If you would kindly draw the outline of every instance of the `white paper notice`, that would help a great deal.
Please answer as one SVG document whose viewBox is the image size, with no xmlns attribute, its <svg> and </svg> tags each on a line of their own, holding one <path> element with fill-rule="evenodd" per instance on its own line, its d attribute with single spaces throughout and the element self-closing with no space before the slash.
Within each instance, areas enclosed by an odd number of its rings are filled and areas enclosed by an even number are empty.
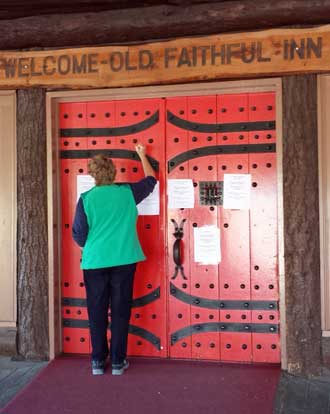
<svg viewBox="0 0 330 414">
<path fill-rule="evenodd" d="M 78 201 L 81 194 L 89 190 L 95 186 L 95 183 L 94 178 L 93 178 L 89 175 L 77 175 L 77 201 Z"/>
<path fill-rule="evenodd" d="M 159 187 L 159 183 L 158 181 L 152 193 L 140 203 L 137 206 L 139 216 L 140 215 L 159 215 L 160 207 Z"/>
<path fill-rule="evenodd" d="M 208 226 L 198 227 L 194 227 L 194 256 L 195 262 L 205 265 L 216 265 L 221 262 L 220 235 L 220 229 L 213 225 Z"/>
<path fill-rule="evenodd" d="M 194 194 L 193 181 L 190 179 L 168 179 L 168 191 L 167 189 L 168 196 L 168 208 L 172 209 L 181 208 L 194 208 Z"/>
<path fill-rule="evenodd" d="M 223 209 L 240 209 L 245 210 L 250 208 L 251 179 L 251 174 L 224 174 L 224 192 Z"/>
</svg>

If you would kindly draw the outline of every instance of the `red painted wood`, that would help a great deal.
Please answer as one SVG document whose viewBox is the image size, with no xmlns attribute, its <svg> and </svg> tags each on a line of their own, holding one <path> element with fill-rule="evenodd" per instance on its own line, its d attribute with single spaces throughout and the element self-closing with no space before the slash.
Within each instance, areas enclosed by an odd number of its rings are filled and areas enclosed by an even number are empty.
<svg viewBox="0 0 330 414">
<path fill-rule="evenodd" d="M 204 265 L 195 262 L 194 255 L 194 226 L 201 227 L 205 225 L 217 225 L 217 208 L 200 205 L 199 198 L 199 186 L 195 186 L 195 208 L 189 210 L 189 215 L 190 245 L 190 274 L 191 294 L 195 296 L 211 299 L 218 299 L 218 265 Z M 206 97 L 193 97 L 187 98 L 188 104 L 188 108 L 187 119 L 192 122 L 199 122 L 205 124 L 215 124 L 217 121 L 217 105 L 216 96 L 208 96 Z M 192 340 L 192 359 L 219 359 L 219 345 L 220 337 L 219 333 L 207 332 L 202 334 L 194 334 Z M 201 181 L 217 181 L 217 156 L 208 156 L 190 160 L 188 163 L 189 167 L 189 177 L 197 184 Z M 188 147 L 191 149 L 215 145 L 215 134 L 205 133 L 197 133 L 190 131 L 188 137 Z M 191 306 L 191 319 L 193 324 L 210 322 L 209 316 L 210 312 L 208 309 L 202 309 L 196 306 Z M 214 312 L 215 318 L 211 321 L 216 323 L 219 319 L 219 312 Z M 198 319 L 195 318 L 195 314 L 199 315 Z M 210 137 L 213 138 L 211 142 Z"/>
<path fill-rule="evenodd" d="M 251 230 L 251 300 L 271 300 L 278 301 L 279 297 L 278 286 L 278 273 L 277 194 L 276 153 L 262 153 L 260 154 L 249 154 L 249 170 L 252 176 L 250 220 Z M 253 349 L 253 362 L 280 362 L 280 339 L 279 334 L 262 334 L 252 333 Z M 275 92 L 249 94 L 249 121 L 260 121 L 275 120 Z M 272 130 L 267 132 L 253 131 L 249 132 L 249 143 L 276 143 L 276 132 Z M 253 321 L 261 323 L 278 323 L 278 312 L 261 312 L 253 311 Z"/>
<path fill-rule="evenodd" d="M 167 216 L 168 259 L 167 262 L 167 277 L 169 282 L 187 294 L 191 294 L 191 286 L 190 281 L 183 280 L 182 276 L 179 272 L 175 280 L 172 280 L 175 270 L 175 265 L 173 261 L 173 246 L 175 241 L 174 232 L 174 226 L 171 220 L 175 220 L 179 225 L 184 218 L 188 221 L 183 226 L 184 235 L 182 243 L 183 247 L 183 263 L 184 273 L 188 278 L 190 274 L 190 246 L 189 215 L 188 209 L 168 209 Z M 169 336 L 179 330 L 189 326 L 193 323 L 191 316 L 191 306 L 176 299 L 170 294 L 168 298 L 168 328 Z M 187 131 L 177 127 L 170 123 L 166 123 L 166 161 L 180 153 L 187 151 L 189 147 L 189 135 Z M 173 358 L 192 358 L 192 338 L 190 336 L 169 347 L 169 355 Z M 188 107 L 187 98 L 168 98 L 166 101 L 166 109 L 178 117 L 183 118 L 187 116 Z M 189 178 L 188 162 L 185 162 L 168 174 L 167 179 L 184 179 Z"/>
<path fill-rule="evenodd" d="M 138 230 L 147 261 L 139 264 L 134 285 L 134 299 L 146 295 L 160 286 L 161 298 L 146 306 L 132 309 L 131 324 L 149 331 L 161 339 L 161 351 L 139 336 L 129 335 L 129 354 L 134 355 L 194 359 L 205 359 L 241 362 L 280 362 L 280 336 L 276 333 L 231 332 L 224 330 L 213 332 L 194 329 L 192 334 L 171 343 L 171 336 L 181 329 L 213 323 L 279 324 L 278 310 L 209 309 L 182 302 L 170 293 L 170 285 L 195 298 L 218 300 L 259 300 L 278 301 L 277 192 L 276 153 L 212 155 L 188 160 L 167 173 L 167 161 L 179 154 L 206 146 L 221 145 L 263 144 L 276 142 L 276 130 L 224 133 L 203 133 L 182 129 L 166 121 L 166 110 L 187 121 L 205 124 L 274 121 L 276 113 L 274 92 L 246 94 L 233 94 L 155 99 L 114 101 L 62 104 L 59 115 L 61 128 L 100 128 L 129 126 L 142 121 L 159 111 L 159 122 L 147 130 L 123 136 L 61 139 L 61 149 L 119 149 L 134 150 L 135 143 L 140 142 L 146 145 L 150 156 L 159 161 L 160 199 L 160 216 L 140 216 L 138 222 Z M 86 174 L 87 160 L 61 160 L 62 212 L 62 296 L 85 298 L 82 276 L 79 266 L 80 252 L 71 239 L 72 218 L 77 199 L 76 182 L 78 174 Z M 223 181 L 225 174 L 252 174 L 251 210 L 227 210 L 220 206 L 202 206 L 199 201 L 199 181 Z M 221 262 L 218 266 L 197 264 L 194 259 L 194 226 L 218 225 L 221 235 Z M 191 209 L 166 209 L 166 179 L 187 179 L 193 179 L 195 195 L 195 207 Z M 118 182 L 132 182 L 144 177 L 141 164 L 134 159 L 115 159 Z M 180 273 L 172 280 L 175 270 L 172 253 L 175 240 L 173 218 L 179 225 L 184 218 L 182 249 L 185 281 Z M 66 336 L 73 339 L 65 342 L 65 352 L 80 352 L 88 346 L 80 341 L 85 331 L 65 327 Z M 78 308 L 66 306 L 62 309 L 64 318 L 87 319 L 86 312 L 77 313 Z"/>
<path fill-rule="evenodd" d="M 165 357 L 167 353 L 166 321 L 160 316 L 166 314 L 165 278 L 164 271 L 165 233 L 160 230 L 164 228 L 164 165 L 164 105 L 163 100 L 156 99 L 141 101 L 111 101 L 64 104 L 60 105 L 60 128 L 103 128 L 128 126 L 142 121 L 159 110 L 160 122 L 145 131 L 127 136 L 76 138 L 61 138 L 61 149 L 89 149 L 93 150 L 112 149 L 123 149 L 134 151 L 137 141 L 146 145 L 148 154 L 159 162 L 160 168 L 159 177 L 161 189 L 161 210 L 159 216 L 140 216 L 138 222 L 138 229 L 141 243 L 148 260 L 139 264 L 135 280 L 134 299 L 149 294 L 160 286 L 161 298 L 150 304 L 133 310 L 133 315 L 131 323 L 149 331 L 160 338 L 161 344 L 159 351 L 155 345 L 133 335 L 129 335 L 129 353 L 133 355 L 156 356 Z M 87 159 L 61 160 L 62 206 L 62 296 L 68 298 L 85 298 L 85 292 L 80 264 L 80 250 L 73 241 L 71 235 L 72 221 L 77 200 L 77 174 L 87 174 Z M 116 182 L 133 182 L 145 177 L 140 161 L 129 159 L 114 159 L 117 170 Z M 81 332 L 76 328 L 65 328 L 68 340 L 64 340 L 64 352 L 90 352 L 80 340 Z M 67 307 L 63 307 L 63 317 L 71 317 L 73 311 Z M 88 320 L 85 312 L 78 315 L 74 313 L 74 319 Z M 65 313 L 70 310 L 70 314 Z M 138 314 L 138 318 L 133 317 Z"/>
</svg>

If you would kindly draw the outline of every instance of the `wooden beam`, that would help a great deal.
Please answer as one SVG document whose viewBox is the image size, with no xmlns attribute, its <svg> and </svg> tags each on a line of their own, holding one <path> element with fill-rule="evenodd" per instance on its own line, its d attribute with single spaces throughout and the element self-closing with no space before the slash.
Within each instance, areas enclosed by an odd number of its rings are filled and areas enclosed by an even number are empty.
<svg viewBox="0 0 330 414">
<path fill-rule="evenodd" d="M 284 213 L 285 287 L 286 294 L 287 348 L 288 372 L 292 374 L 310 376 L 319 375 L 321 363 L 321 317 L 320 294 L 320 258 L 319 225 L 318 166 L 317 125 L 317 79 L 315 75 L 300 75 L 283 78 L 283 195 Z"/>
<path fill-rule="evenodd" d="M 330 71 L 330 25 L 304 29 L 275 29 L 242 34 L 238 33 L 185 38 L 141 44 L 34 51 L 0 51 L 0 88 L 10 89 L 38 87 L 53 88 L 89 88 L 122 87 L 165 84 L 249 77 L 255 77 L 295 73 L 321 73 Z"/>
<path fill-rule="evenodd" d="M 50 14 L 84 13 L 91 12 L 100 12 L 105 10 L 122 9 L 138 7 L 147 7 L 164 3 L 164 0 L 104 0 L 100 1 L 82 0 L 59 1 L 49 0 L 31 0 L 29 3 L 29 7 L 26 7 L 26 1 L 22 0 L 4 1 L 0 1 L 0 20 L 10 19 L 14 19 L 31 16 L 36 16 Z M 197 2 L 206 2 L 209 0 L 191 0 Z"/>
<path fill-rule="evenodd" d="M 18 90 L 17 99 L 17 285 L 18 323 L 17 340 L 18 354 L 27 359 L 48 359 L 49 342 L 48 327 L 48 268 L 47 209 L 46 127 L 45 112 L 45 91 L 41 89 Z"/>
<path fill-rule="evenodd" d="M 181 36 L 194 35 L 201 35 L 276 27 L 287 25 L 306 25 L 328 23 L 330 12 L 330 0 L 310 0 L 306 2 L 298 0 L 279 0 L 275 3 L 267 0 L 260 0 L 256 8 L 256 0 L 246 0 L 242 1 L 229 1 L 190 5 L 162 5 L 151 7 L 105 11 L 98 13 L 53 15 L 30 17 L 13 20 L 2 20 L 0 27 L 0 50 L 42 47 L 63 47 L 83 45 L 92 45 L 144 41 L 150 39 L 162 39 Z"/>
</svg>

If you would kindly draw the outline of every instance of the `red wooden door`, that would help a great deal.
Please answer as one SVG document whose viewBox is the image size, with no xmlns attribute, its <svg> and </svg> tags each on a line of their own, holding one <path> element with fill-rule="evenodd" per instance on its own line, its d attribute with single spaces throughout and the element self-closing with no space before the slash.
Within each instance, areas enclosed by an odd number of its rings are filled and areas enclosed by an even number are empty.
<svg viewBox="0 0 330 414">
<path fill-rule="evenodd" d="M 164 101 L 160 99 L 138 100 L 72 103 L 60 104 L 60 111 L 62 222 L 62 301 L 63 323 L 63 352 L 74 353 L 88 353 L 90 349 L 85 293 L 82 272 L 80 268 L 80 250 L 72 240 L 71 229 L 75 206 L 77 201 L 77 175 L 86 175 L 88 159 L 101 152 L 114 159 L 117 169 L 116 182 L 136 182 L 144 176 L 141 164 L 133 148 L 137 142 L 147 145 L 152 164 L 158 172 L 160 187 L 160 215 L 140 215 L 138 221 L 138 231 L 142 246 L 148 261 L 139 263 L 135 277 L 133 310 L 129 332 L 129 355 L 138 355 L 165 357 L 167 353 L 166 320 L 165 270 L 164 195 L 165 177 L 164 168 L 165 164 L 164 147 Z"/>
<path fill-rule="evenodd" d="M 133 182 L 143 177 L 142 167 L 133 149 L 137 141 L 146 144 L 154 167 L 159 172 L 160 190 L 160 214 L 139 216 L 138 230 L 147 261 L 139 264 L 135 281 L 134 300 L 129 339 L 129 355 L 248 362 L 280 362 L 278 299 L 277 203 L 275 93 L 269 92 L 239 94 L 116 101 L 64 103 L 60 105 L 61 188 L 62 198 L 62 287 L 63 343 L 64 353 L 88 353 L 90 349 L 84 285 L 79 265 L 81 252 L 71 239 L 71 225 L 77 198 L 77 176 L 86 174 L 88 158 L 101 151 L 113 158 L 117 166 L 117 182 Z M 223 188 L 224 174 L 251 174 L 251 209 L 243 210 L 223 209 Z M 195 230 L 211 225 L 220 230 L 221 260 L 219 264 L 199 264 L 194 258 Z M 167 181 L 191 178 L 194 190 L 194 208 L 167 208 Z"/>
<path fill-rule="evenodd" d="M 277 245 L 277 205 L 275 127 L 275 93 L 268 93 L 215 95 L 198 97 L 176 97 L 167 99 L 166 156 L 168 163 L 168 179 L 192 179 L 194 191 L 194 208 L 169 209 L 167 218 L 169 251 L 168 264 L 168 275 L 170 288 L 169 309 L 170 356 L 176 358 L 201 359 L 248 362 L 280 362 L 279 339 Z M 251 209 L 224 209 L 222 203 L 224 174 L 251 174 Z M 205 226 L 217 226 L 220 231 L 221 260 L 219 264 L 200 264 L 194 259 L 195 229 Z M 180 237 L 182 267 L 178 273 L 175 259 L 178 255 L 175 229 L 182 226 Z"/>
</svg>

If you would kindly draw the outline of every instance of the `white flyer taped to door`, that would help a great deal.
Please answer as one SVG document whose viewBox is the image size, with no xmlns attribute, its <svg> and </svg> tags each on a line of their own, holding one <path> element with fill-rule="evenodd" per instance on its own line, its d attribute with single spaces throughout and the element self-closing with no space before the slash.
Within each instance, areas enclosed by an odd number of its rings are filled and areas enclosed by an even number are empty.
<svg viewBox="0 0 330 414">
<path fill-rule="evenodd" d="M 168 179 L 168 187 L 167 191 L 168 197 L 168 208 L 172 209 L 181 208 L 194 208 L 194 192 L 193 183 L 192 179 Z"/>
<path fill-rule="evenodd" d="M 152 193 L 141 202 L 137 205 L 138 213 L 140 215 L 159 215 L 160 213 L 160 202 L 159 187 L 159 183 L 157 180 L 157 183 Z"/>
<path fill-rule="evenodd" d="M 77 175 L 77 202 L 79 199 L 81 194 L 89 190 L 95 186 L 95 180 L 89 175 Z"/>
<path fill-rule="evenodd" d="M 251 181 L 251 174 L 224 174 L 224 190 L 223 209 L 231 209 L 248 210 L 250 207 Z"/>
<path fill-rule="evenodd" d="M 194 261 L 203 265 L 216 265 L 221 262 L 220 232 L 220 230 L 217 226 L 213 225 L 207 225 L 209 226 L 194 227 Z"/>
</svg>

